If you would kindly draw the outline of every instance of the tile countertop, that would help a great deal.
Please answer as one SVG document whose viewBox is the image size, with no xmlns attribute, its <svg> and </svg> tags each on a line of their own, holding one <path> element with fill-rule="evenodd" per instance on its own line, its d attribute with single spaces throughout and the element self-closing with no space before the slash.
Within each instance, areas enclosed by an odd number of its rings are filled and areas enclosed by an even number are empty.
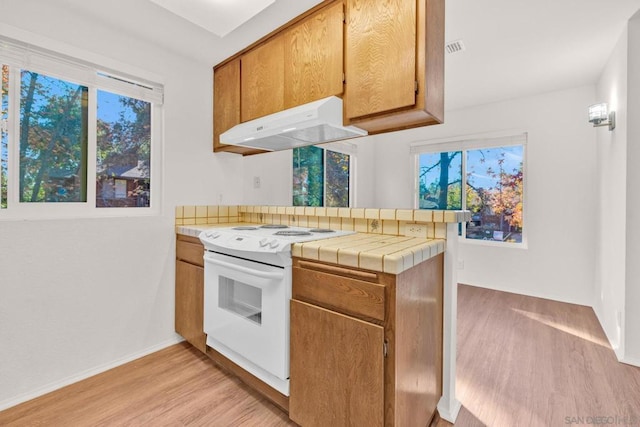
<svg viewBox="0 0 640 427">
<path fill-rule="evenodd" d="M 430 239 L 362 233 L 357 233 L 350 235 L 302 243 L 297 243 L 292 246 L 292 255 L 301 258 L 326 262 L 340 265 L 393 274 L 398 274 L 445 251 L 445 239 Z"/>
<path fill-rule="evenodd" d="M 302 243 L 296 243 L 292 245 L 292 256 L 305 259 L 321 261 L 340 265 L 393 274 L 398 274 L 432 257 L 444 252 L 445 248 L 445 239 L 427 239 L 415 237 L 394 236 L 365 233 L 356 233 L 354 234 Z M 247 225 L 247 223 L 228 223 L 224 224 L 176 226 L 176 233 L 196 237 L 204 230 L 219 227 L 227 227 L 239 225 Z"/>
</svg>

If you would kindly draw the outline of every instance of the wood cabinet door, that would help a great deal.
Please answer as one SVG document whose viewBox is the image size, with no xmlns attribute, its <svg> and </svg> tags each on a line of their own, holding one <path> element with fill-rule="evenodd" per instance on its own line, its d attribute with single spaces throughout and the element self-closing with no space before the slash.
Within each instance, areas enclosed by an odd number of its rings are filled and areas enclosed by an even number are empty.
<svg viewBox="0 0 640 427">
<path fill-rule="evenodd" d="M 284 96 L 285 108 L 289 108 L 334 95 L 343 94 L 343 2 L 337 2 L 320 10 L 285 32 L 284 36 L 285 56 L 284 69 L 285 77 Z"/>
<path fill-rule="evenodd" d="M 240 123 L 240 60 L 236 59 L 214 70 L 213 119 L 214 145 L 214 150 L 220 146 L 220 134 Z"/>
<path fill-rule="evenodd" d="M 290 402 L 289 415 L 292 420 L 305 427 L 322 426 L 382 426 L 384 422 L 384 331 L 382 327 L 296 300 L 291 300 Z"/>
<path fill-rule="evenodd" d="M 241 119 L 243 123 L 284 109 L 284 37 L 279 35 L 241 56 Z"/>
<path fill-rule="evenodd" d="M 345 101 L 346 117 L 351 119 L 413 106 L 416 101 L 415 87 L 416 83 L 416 42 L 417 5 L 415 0 L 346 0 L 346 29 L 345 52 L 346 72 Z"/>
<path fill-rule="evenodd" d="M 204 268 L 177 260 L 176 265 L 175 300 L 175 330 L 195 347 L 206 353 L 206 336 L 203 331 L 204 293 Z"/>
</svg>

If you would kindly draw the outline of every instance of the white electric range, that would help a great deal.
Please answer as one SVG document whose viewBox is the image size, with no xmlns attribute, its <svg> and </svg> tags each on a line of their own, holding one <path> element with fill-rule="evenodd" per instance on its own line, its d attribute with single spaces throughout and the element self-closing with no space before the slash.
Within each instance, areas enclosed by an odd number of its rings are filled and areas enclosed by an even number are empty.
<svg viewBox="0 0 640 427">
<path fill-rule="evenodd" d="M 355 233 L 351 231 L 296 227 L 266 224 L 259 226 L 245 226 L 218 228 L 204 231 L 198 235 L 205 248 L 204 331 L 207 335 L 208 345 L 283 394 L 289 396 L 289 302 L 291 298 L 291 244 L 341 236 Z"/>
</svg>

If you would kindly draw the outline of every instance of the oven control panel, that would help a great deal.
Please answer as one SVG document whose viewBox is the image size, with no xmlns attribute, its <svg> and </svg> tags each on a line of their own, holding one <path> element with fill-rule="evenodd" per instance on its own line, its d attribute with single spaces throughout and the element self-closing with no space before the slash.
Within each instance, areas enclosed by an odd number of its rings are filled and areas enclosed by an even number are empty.
<svg viewBox="0 0 640 427">
<path fill-rule="evenodd" d="M 200 234 L 200 238 L 206 248 L 208 244 L 214 246 L 218 249 L 223 248 L 238 250 L 249 252 L 269 252 L 273 253 L 290 250 L 290 242 L 271 237 L 241 235 L 234 233 L 228 233 L 217 231 L 205 231 Z"/>
</svg>

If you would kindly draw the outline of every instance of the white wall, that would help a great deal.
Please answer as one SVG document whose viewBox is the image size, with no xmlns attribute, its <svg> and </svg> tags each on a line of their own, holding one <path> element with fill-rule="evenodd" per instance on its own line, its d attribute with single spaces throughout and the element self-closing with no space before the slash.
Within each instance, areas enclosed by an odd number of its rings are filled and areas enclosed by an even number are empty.
<svg viewBox="0 0 640 427">
<path fill-rule="evenodd" d="M 603 129 L 598 130 L 598 174 L 599 187 L 598 250 L 596 262 L 596 299 L 594 307 L 606 334 L 620 360 L 640 366 L 640 314 L 637 309 L 640 305 L 640 266 L 637 261 L 640 250 L 640 201 L 637 195 L 637 184 L 640 179 L 640 171 L 637 166 L 640 159 L 640 149 L 637 143 L 640 139 L 640 122 L 627 119 L 640 115 L 640 13 L 637 13 L 628 23 L 608 61 L 597 86 L 597 100 L 609 103 L 610 109 L 616 112 L 616 127 L 613 132 Z"/>
<path fill-rule="evenodd" d="M 499 248 L 461 242 L 459 252 L 465 268 L 457 272 L 459 282 L 586 305 L 592 305 L 594 295 L 593 264 L 595 260 L 595 214 L 597 206 L 596 181 L 594 173 L 596 161 L 596 134 L 586 119 L 587 106 L 594 101 L 594 87 L 588 86 L 450 112 L 446 113 L 445 124 L 372 137 L 376 146 L 375 159 L 375 192 L 374 205 L 382 207 L 413 207 L 414 172 L 409 153 L 410 142 L 455 137 L 515 129 L 529 133 L 526 164 L 525 226 L 528 239 L 528 249 Z"/>
<path fill-rule="evenodd" d="M 174 205 L 181 204 L 241 203 L 242 199 L 242 157 L 226 154 L 214 155 L 211 151 L 212 119 L 211 64 L 200 63 L 131 36 L 119 28 L 104 25 L 98 20 L 76 14 L 61 1 L 37 2 L 37 14 L 32 1 L 1 0 L 0 34 L 11 36 L 90 60 L 102 59 L 107 67 L 119 62 L 159 78 L 165 85 L 164 132 L 164 180 L 151 184 L 163 186 L 162 214 L 157 217 L 37 221 L 0 221 L 0 409 L 130 358 L 175 342 L 180 338 L 173 332 L 174 284 Z"/>
<path fill-rule="evenodd" d="M 598 82 L 596 98 L 598 102 L 608 102 L 611 109 L 615 111 L 617 124 L 615 130 L 611 133 L 606 126 L 593 131 L 597 133 L 597 167 L 598 189 L 597 196 L 600 201 L 598 207 L 597 246 L 597 256 L 595 265 L 596 295 L 594 307 L 602 326 L 619 358 L 624 356 L 623 321 L 625 298 L 625 244 L 626 238 L 627 168 L 627 31 L 625 28 Z"/>
<path fill-rule="evenodd" d="M 640 11 L 629 21 L 628 58 L 628 115 L 637 119 L 628 121 L 627 168 L 627 200 L 626 281 L 625 334 L 625 361 L 640 366 L 640 265 L 638 261 L 640 257 L 640 200 L 638 188 L 640 182 L 640 121 L 636 118 L 640 117 Z"/>
</svg>

